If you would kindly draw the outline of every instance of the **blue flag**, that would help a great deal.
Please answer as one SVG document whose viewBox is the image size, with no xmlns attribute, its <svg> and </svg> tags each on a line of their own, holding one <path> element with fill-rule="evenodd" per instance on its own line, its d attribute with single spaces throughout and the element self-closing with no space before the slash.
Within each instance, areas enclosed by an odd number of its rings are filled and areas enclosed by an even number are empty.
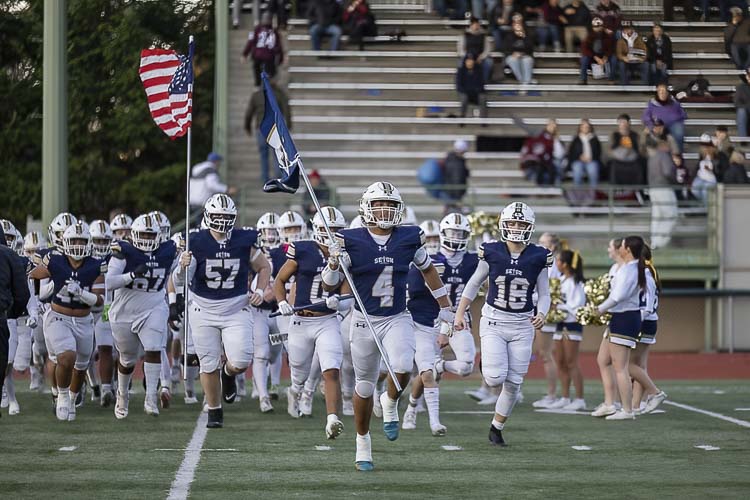
<svg viewBox="0 0 750 500">
<path fill-rule="evenodd" d="M 260 124 L 260 131 L 266 139 L 267 144 L 273 149 L 278 167 L 283 171 L 283 177 L 276 179 L 272 179 L 265 183 L 263 190 L 268 193 L 281 192 L 295 194 L 299 187 L 299 156 L 273 92 L 267 74 L 263 71 L 262 78 L 265 100 L 265 110 L 263 118 Z"/>
</svg>

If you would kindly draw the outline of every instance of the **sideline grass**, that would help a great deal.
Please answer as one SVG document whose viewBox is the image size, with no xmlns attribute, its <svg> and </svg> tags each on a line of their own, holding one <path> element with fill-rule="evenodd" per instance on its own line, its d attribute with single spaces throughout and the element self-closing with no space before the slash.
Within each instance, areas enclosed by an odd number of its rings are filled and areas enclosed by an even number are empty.
<svg viewBox="0 0 750 500">
<path fill-rule="evenodd" d="M 525 385 L 526 402 L 517 408 L 504 434 L 511 447 L 497 450 L 486 443 L 489 415 L 445 414 L 442 418 L 449 431 L 445 439 L 430 436 L 426 414 L 420 414 L 416 431 L 402 431 L 399 441 L 389 443 L 382 434 L 380 419 L 373 419 L 373 451 L 376 473 L 364 474 L 353 471 L 354 435 L 352 417 L 344 418 L 346 432 L 337 442 L 326 441 L 323 430 L 322 400 L 316 396 L 314 418 L 294 421 L 285 414 L 285 399 L 276 403 L 276 414 L 261 415 L 255 401 L 246 400 L 225 410 L 225 429 L 209 432 L 204 449 L 234 449 L 238 451 L 204 451 L 191 488 L 191 498 L 331 498 L 354 497 L 429 498 L 532 498 L 541 496 L 591 498 L 655 497 L 672 498 L 742 498 L 750 489 L 750 429 L 667 405 L 666 413 L 644 417 L 632 422 L 608 422 L 584 416 L 534 413 L 529 403 L 542 392 L 539 382 Z M 46 396 L 19 391 L 23 415 L 10 418 L 5 412 L 0 422 L 0 449 L 3 455 L 0 480 L 2 498 L 36 498 L 52 494 L 59 498 L 165 498 L 194 428 L 198 406 L 185 407 L 180 399 L 158 419 L 142 413 L 142 395 L 135 395 L 127 421 L 116 421 L 110 412 L 87 403 L 74 424 L 56 423 Z M 749 421 L 748 412 L 734 412 L 735 407 L 750 407 L 750 387 L 743 381 L 662 383 L 673 400 Z M 461 393 L 477 382 L 447 381 L 441 389 L 443 411 L 491 411 L 491 407 L 479 407 Z M 590 405 L 600 402 L 601 394 L 592 381 L 587 399 Z M 693 447 L 705 444 L 721 447 L 720 451 L 705 451 Z M 462 446 L 463 451 L 444 451 L 442 445 Z M 592 447 L 590 451 L 573 451 L 574 444 Z M 78 446 L 73 452 L 57 451 L 63 446 Z M 320 445 L 333 447 L 330 451 L 316 451 Z M 166 448 L 178 451 L 153 451 Z"/>
</svg>

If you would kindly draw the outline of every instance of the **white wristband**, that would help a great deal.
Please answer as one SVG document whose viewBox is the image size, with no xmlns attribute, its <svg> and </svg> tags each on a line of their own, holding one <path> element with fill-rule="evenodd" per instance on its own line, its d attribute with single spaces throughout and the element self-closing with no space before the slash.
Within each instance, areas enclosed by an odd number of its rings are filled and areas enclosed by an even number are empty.
<svg viewBox="0 0 750 500">
<path fill-rule="evenodd" d="M 445 286 L 443 286 L 439 288 L 431 291 L 433 298 L 438 299 L 442 297 L 447 296 L 448 292 Z"/>
<path fill-rule="evenodd" d="M 171 304 L 175 304 L 177 301 L 177 294 L 174 292 L 169 292 L 168 295 L 168 302 L 171 306 Z"/>
<path fill-rule="evenodd" d="M 99 295 L 93 293 L 85 290 L 82 290 L 80 294 L 80 301 L 85 304 L 90 306 L 94 306 L 98 301 Z"/>
<path fill-rule="evenodd" d="M 339 270 L 333 270 L 326 266 L 321 273 L 322 281 L 327 285 L 334 287 L 340 284 L 341 280 L 341 274 Z"/>
</svg>

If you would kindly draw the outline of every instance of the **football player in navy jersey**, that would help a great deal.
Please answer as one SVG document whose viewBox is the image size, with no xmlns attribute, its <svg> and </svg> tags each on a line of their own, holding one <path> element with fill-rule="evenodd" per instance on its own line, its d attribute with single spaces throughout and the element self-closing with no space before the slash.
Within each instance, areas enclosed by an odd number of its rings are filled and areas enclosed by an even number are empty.
<svg viewBox="0 0 750 500">
<path fill-rule="evenodd" d="M 32 330 L 32 363 L 30 367 L 30 390 L 42 390 L 44 386 L 44 370 L 47 354 L 41 322 L 38 317 L 39 313 L 40 305 L 36 299 L 36 309 L 28 311 L 30 314 L 27 324 Z M 30 231 L 24 238 L 23 251 L 26 258 L 33 262 L 33 258 L 39 250 L 47 247 L 47 241 L 43 234 L 39 231 Z M 32 285 L 32 297 L 36 293 Z"/>
<path fill-rule="evenodd" d="M 468 320 L 466 329 L 459 331 L 446 331 L 442 333 L 452 333 L 446 339 L 433 324 L 418 321 L 414 314 L 423 315 L 425 310 L 438 311 L 437 302 L 425 293 L 424 285 L 419 283 L 419 277 L 415 275 L 414 291 L 421 291 L 421 299 L 408 306 L 415 320 L 417 331 L 417 365 L 421 376 L 413 381 L 409 404 L 404 415 L 403 429 L 416 429 L 417 407 L 418 398 L 424 394 L 433 435 L 440 436 L 445 435 L 445 427 L 439 423 L 439 392 L 437 380 L 445 371 L 461 376 L 468 376 L 473 372 L 476 349 Z M 466 251 L 471 234 L 470 222 L 463 214 L 452 213 L 445 216 L 439 224 L 439 253 L 432 259 L 440 263 L 439 269 L 452 304 L 457 304 L 466 285 L 476 269 L 478 261 L 477 253 Z M 444 347 L 447 341 L 456 356 L 455 360 L 443 360 L 438 347 Z M 415 272 L 410 270 L 409 292 L 412 296 L 412 276 Z M 429 337 L 425 335 L 420 343 L 421 333 L 429 333 Z M 419 354 L 421 345 L 423 354 Z"/>
<path fill-rule="evenodd" d="M 128 240 L 130 237 L 131 228 L 133 220 L 130 216 L 124 213 L 120 213 L 113 217 L 110 222 L 110 226 L 113 232 L 113 238 L 115 241 Z"/>
<path fill-rule="evenodd" d="M 190 238 L 190 252 L 183 252 L 180 258 L 180 266 L 172 276 L 178 288 L 185 278 L 190 284 L 189 308 L 192 337 L 200 363 L 201 379 L 208 407 L 208 428 L 219 428 L 223 426 L 222 392 L 225 403 L 232 403 L 236 397 L 236 375 L 246 370 L 253 360 L 253 314 L 250 307 L 260 305 L 270 277 L 270 266 L 258 244 L 258 233 L 254 230 L 233 229 L 238 214 L 233 200 L 225 194 L 215 194 L 205 203 L 203 219 L 208 229 L 200 231 Z M 258 276 L 255 290 L 249 291 L 250 267 Z M 221 365 L 222 351 L 227 361 Z"/>
<path fill-rule="evenodd" d="M 454 325 L 456 330 L 464 330 L 467 326 L 465 314 L 483 282 L 489 277 L 489 287 L 480 323 L 482 374 L 489 387 L 503 386 L 495 406 L 495 414 L 490 427 L 489 440 L 494 445 L 505 446 L 502 430 L 516 403 L 518 394 L 530 361 L 535 328 L 541 328 L 550 307 L 548 268 L 553 264 L 553 255 L 543 247 L 529 243 L 534 228 L 535 218 L 533 211 L 524 203 L 516 202 L 505 207 L 501 213 L 499 222 L 502 241 L 485 242 L 479 247 L 477 269 L 463 290 Z M 536 290 L 538 297 L 535 314 L 533 295 Z"/>
<path fill-rule="evenodd" d="M 145 352 L 143 368 L 146 386 L 146 396 L 144 402 L 144 410 L 148 415 L 159 416 L 159 400 L 161 395 L 163 407 L 171 398 L 168 386 L 162 386 L 160 395 L 158 391 L 161 371 L 161 353 L 166 344 L 168 309 L 166 299 L 166 281 L 174 265 L 177 254 L 176 245 L 170 240 L 164 242 L 160 237 L 160 228 L 156 219 L 150 215 L 141 215 L 135 219 L 131 228 L 130 241 L 122 240 L 112 245 L 112 253 L 106 278 L 107 291 L 113 293 L 109 314 L 114 343 L 119 355 L 118 368 L 118 384 L 114 414 L 117 419 L 125 419 L 129 411 L 129 396 L 128 389 L 141 348 Z"/>
<path fill-rule="evenodd" d="M 109 310 L 112 299 L 112 293 L 108 291 L 105 295 L 103 307 L 99 308 L 91 308 L 95 321 L 94 329 L 95 333 L 95 350 L 98 354 L 98 379 L 101 384 L 100 401 L 101 407 L 109 407 L 114 401 L 114 393 L 112 389 L 112 378 L 114 365 L 113 350 L 114 343 L 109 318 Z M 93 220 L 90 226 L 90 231 L 92 238 L 92 255 L 97 258 L 109 263 L 112 253 L 113 234 L 108 223 L 103 220 Z M 91 362 L 90 370 L 95 367 L 95 363 Z M 96 389 L 91 393 L 96 394 Z"/>
<path fill-rule="evenodd" d="M 46 253 L 40 265 L 35 268 L 30 277 L 38 280 L 49 279 L 53 285 L 52 303 L 44 318 L 44 332 L 50 354 L 56 356 L 55 376 L 58 395 L 56 405 L 56 415 L 59 420 L 67 421 L 76 419 L 75 399 L 82 386 L 93 348 L 94 326 L 90 307 L 103 305 L 104 279 L 107 264 L 91 256 L 91 237 L 87 226 L 83 223 L 76 223 L 65 230 L 62 237 L 63 252 L 56 250 Z"/>
<path fill-rule="evenodd" d="M 321 274 L 327 263 L 330 240 L 326 232 L 324 222 L 334 231 L 346 228 L 346 222 L 340 211 L 333 207 L 323 207 L 313 218 L 314 240 L 300 240 L 290 244 L 287 253 L 287 261 L 280 270 L 273 286 L 280 312 L 286 316 L 291 316 L 288 340 L 288 351 L 292 382 L 287 391 L 288 411 L 293 418 L 299 417 L 298 398 L 311 372 L 311 364 L 318 361 L 324 382 L 327 417 L 325 431 L 328 439 L 336 439 L 343 430 L 343 424 L 337 415 L 340 398 L 339 372 L 343 356 L 339 319 L 337 313 L 347 310 L 351 305 L 352 299 L 339 300 L 338 290 L 327 291 L 323 289 Z M 286 284 L 293 275 L 295 279 L 294 307 L 311 306 L 296 311 L 287 301 Z"/>
<path fill-rule="evenodd" d="M 414 360 L 415 342 L 412 319 L 406 309 L 406 282 L 411 262 L 421 271 L 428 286 L 441 307 L 438 316 L 440 321 L 452 322 L 453 316 L 447 292 L 424 246 L 424 235 L 418 226 L 399 225 L 404 214 L 404 203 L 398 190 L 389 182 L 377 182 L 367 188 L 360 201 L 360 213 L 365 227 L 340 231 L 337 235 L 337 243 L 328 248 L 331 257 L 322 275 L 327 290 L 335 289 L 343 280 L 339 267 L 339 257 L 343 256 L 345 265 L 349 268 L 352 278 L 393 369 L 402 387 L 408 383 Z M 357 449 L 355 463 L 357 470 L 366 471 L 373 470 L 369 426 L 373 403 L 372 398 L 380 370 L 381 355 L 361 311 L 356 307 L 352 314 L 350 337 L 352 357 L 356 377 L 354 404 Z M 393 381 L 389 379 L 387 391 L 380 396 L 383 413 L 383 428 L 388 440 L 397 440 L 399 431 L 398 400 L 400 395 Z M 342 294 L 348 293 L 349 285 L 346 281 L 342 287 Z"/>
</svg>

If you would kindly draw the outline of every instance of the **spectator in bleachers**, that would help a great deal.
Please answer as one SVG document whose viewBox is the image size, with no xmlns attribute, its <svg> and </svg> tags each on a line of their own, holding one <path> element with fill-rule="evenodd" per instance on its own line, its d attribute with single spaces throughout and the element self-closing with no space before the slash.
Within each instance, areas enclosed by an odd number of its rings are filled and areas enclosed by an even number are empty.
<svg viewBox="0 0 750 500">
<path fill-rule="evenodd" d="M 647 59 L 649 66 L 649 85 L 654 85 L 668 81 L 668 70 L 673 70 L 673 58 L 671 38 L 665 34 L 663 28 L 659 22 L 653 24 L 652 33 L 648 38 L 646 42 L 647 50 Z"/>
<path fill-rule="evenodd" d="M 691 196 L 690 193 L 691 179 L 689 170 L 687 167 L 681 154 L 672 154 L 672 160 L 675 166 L 675 180 L 678 187 L 676 193 L 679 200 L 689 200 Z"/>
<path fill-rule="evenodd" d="M 458 53 L 462 60 L 470 54 L 481 67 L 485 84 L 491 81 L 493 62 L 491 55 L 491 43 L 486 31 L 482 27 L 480 21 L 475 17 L 471 17 L 469 27 L 458 40 Z"/>
<path fill-rule="evenodd" d="M 614 54 L 615 45 L 613 35 L 607 32 L 601 17 L 594 17 L 592 20 L 592 30 L 581 44 L 581 59 L 579 84 L 586 84 L 588 79 L 588 69 L 592 66 L 592 72 L 595 72 L 593 65 L 597 65 L 598 69 L 604 74 L 608 73 L 609 79 L 614 81 L 614 69 L 616 60 Z"/>
<path fill-rule="evenodd" d="M 309 33 L 311 38 L 313 50 L 321 50 L 321 43 L 324 35 L 330 36 L 331 40 L 331 51 L 338 51 L 340 39 L 342 34 L 341 21 L 341 14 L 339 3 L 335 0 L 310 0 L 307 12 L 307 16 L 309 23 Z"/>
<path fill-rule="evenodd" d="M 311 185 L 321 207 L 331 204 L 331 190 L 326 181 L 321 176 L 318 170 L 312 170 L 308 176 Z M 303 199 L 302 206 L 304 214 L 308 217 L 312 218 L 317 211 L 309 191 L 306 189 L 303 195 Z"/>
<path fill-rule="evenodd" d="M 691 188 L 692 194 L 698 199 L 705 202 L 707 200 L 709 190 L 716 186 L 717 183 L 723 181 L 723 174 L 729 169 L 729 161 L 726 155 L 718 151 L 709 134 L 703 133 L 700 138 L 700 149 L 699 156 Z"/>
<path fill-rule="evenodd" d="M 687 118 L 687 113 L 678 101 L 672 97 L 665 83 L 659 83 L 656 88 L 656 96 L 650 100 L 642 115 L 642 121 L 644 125 L 649 128 L 653 128 L 654 120 L 658 118 L 662 121 L 669 132 L 674 138 L 680 151 L 683 152 L 683 144 L 685 132 L 685 121 Z"/>
<path fill-rule="evenodd" d="M 729 166 L 723 177 L 723 182 L 726 184 L 746 184 L 750 183 L 748 178 L 747 171 L 744 165 L 745 161 L 745 155 L 741 152 L 736 150 L 731 153 Z"/>
<path fill-rule="evenodd" d="M 456 76 L 456 89 L 459 95 L 461 102 L 461 118 L 465 117 L 470 103 L 478 105 L 480 110 L 480 116 L 483 118 L 487 116 L 487 105 L 483 72 L 476 65 L 476 58 L 470 54 L 467 54 L 463 61 L 462 65 L 458 68 Z"/>
<path fill-rule="evenodd" d="M 738 7 L 732 7 L 731 12 L 731 18 L 724 30 L 724 44 L 725 52 L 731 59 L 738 69 L 745 69 L 748 65 L 748 48 L 747 44 L 741 44 L 735 43 L 734 38 L 738 30 L 744 19 L 742 10 Z"/>
<path fill-rule="evenodd" d="M 289 8 L 292 6 L 288 4 L 288 0 L 268 0 L 268 10 L 271 14 L 275 14 L 277 19 L 277 29 L 281 31 L 286 31 L 288 27 Z"/>
<path fill-rule="evenodd" d="M 649 194 L 651 205 L 651 249 L 663 248 L 669 244 L 672 232 L 677 221 L 678 212 L 677 197 L 673 186 L 675 182 L 675 166 L 672 160 L 671 147 L 666 140 L 658 140 L 654 145 L 654 150 L 649 156 L 647 163 Z"/>
<path fill-rule="evenodd" d="M 443 176 L 443 184 L 446 186 L 442 191 L 440 198 L 450 204 L 455 204 L 461 201 L 467 190 L 466 186 L 468 182 L 469 172 L 466 162 L 465 155 L 469 148 L 468 143 L 462 139 L 454 140 L 453 150 L 448 153 L 442 162 Z"/>
<path fill-rule="evenodd" d="M 554 162 L 555 142 L 560 140 L 557 136 L 557 122 L 553 119 L 549 119 L 545 128 L 541 133 L 535 136 L 531 136 L 526 139 L 520 153 L 521 167 L 526 178 L 531 181 L 535 181 L 539 185 L 553 185 L 557 176 L 557 171 Z"/>
<path fill-rule="evenodd" d="M 584 178 L 588 179 L 589 186 L 593 188 L 597 186 L 600 174 L 601 160 L 601 145 L 591 124 L 588 119 L 582 119 L 579 125 L 577 134 L 572 140 L 568 150 L 568 165 L 571 167 L 574 183 L 577 187 L 584 183 Z"/>
<path fill-rule="evenodd" d="M 556 53 L 561 51 L 560 35 L 562 26 L 563 11 L 559 4 L 559 0 L 546 0 L 541 8 L 542 11 L 539 17 L 536 30 L 537 43 L 540 51 L 545 51 L 548 45 L 551 45 Z"/>
<path fill-rule="evenodd" d="M 749 67 L 745 74 L 741 76 L 742 83 L 736 87 L 734 102 L 736 109 L 736 113 L 737 135 L 744 138 L 748 136 L 748 118 L 750 115 L 750 69 Z"/>
<path fill-rule="evenodd" d="M 511 30 L 506 36 L 505 45 L 503 50 L 506 55 L 505 63 L 510 67 L 515 77 L 520 83 L 524 84 L 537 83 L 533 78 L 534 59 L 533 58 L 533 43 L 522 22 L 514 22 Z"/>
<path fill-rule="evenodd" d="M 610 181 L 614 184 L 624 185 L 639 184 L 643 184 L 644 180 L 643 178 L 642 159 L 639 153 L 639 148 L 638 135 L 631 129 L 630 122 L 630 116 L 626 114 L 621 114 L 617 120 L 618 128 L 612 135 L 610 141 L 609 162 Z"/>
<path fill-rule="evenodd" d="M 722 152 L 728 156 L 733 152 L 734 148 L 729 135 L 728 127 L 725 125 L 717 125 L 715 129 L 714 135 L 712 139 L 718 150 Z"/>
<path fill-rule="evenodd" d="M 719 10 L 719 15 L 721 22 L 728 22 L 730 18 L 730 9 L 729 11 L 730 4 L 740 3 L 747 9 L 746 2 L 743 0 L 735 1 L 725 0 L 718 0 L 717 2 Z M 710 14 L 711 0 L 700 0 L 701 20 L 703 22 L 710 20 Z"/>
<path fill-rule="evenodd" d="M 619 67 L 620 81 L 621 85 L 628 85 L 630 82 L 630 75 L 631 71 L 636 70 L 640 72 L 642 83 L 647 86 L 648 80 L 649 67 L 646 61 L 647 49 L 646 44 L 634 29 L 631 21 L 622 21 L 622 37 L 616 42 L 616 55 Z"/>
<path fill-rule="evenodd" d="M 576 39 L 580 45 L 586 39 L 591 23 L 591 12 L 582 0 L 574 0 L 563 9 L 563 15 L 564 35 L 566 51 L 570 53 L 574 52 L 575 44 Z"/>
<path fill-rule="evenodd" d="M 497 3 L 489 14 L 489 23 L 490 31 L 493 37 L 495 45 L 495 50 L 502 51 L 506 34 L 512 30 L 512 23 L 516 17 L 523 21 L 523 17 L 519 10 L 519 6 L 517 0 L 503 0 Z"/>
<path fill-rule="evenodd" d="M 271 147 L 266 143 L 266 138 L 260 131 L 259 125 L 263 118 L 265 111 L 265 97 L 262 87 L 252 93 L 245 115 L 244 122 L 244 129 L 248 135 L 255 135 L 260 157 L 261 175 L 261 183 L 263 184 L 269 180 L 269 153 L 271 153 Z M 270 84 L 288 127 L 291 131 L 292 124 L 291 110 L 288 97 L 285 91 L 277 84 L 276 79 L 271 79 Z"/>
<path fill-rule="evenodd" d="M 467 0 L 433 0 L 433 7 L 440 16 L 442 18 L 449 18 L 455 20 L 464 20 L 468 4 Z M 449 3 L 451 3 L 453 8 L 449 8 Z"/>
<path fill-rule="evenodd" d="M 281 39 L 278 33 L 272 26 L 272 18 L 270 12 L 264 12 L 259 23 L 252 32 L 249 33 L 248 40 L 242 53 L 242 61 L 247 62 L 249 56 L 252 58 L 254 71 L 254 80 L 256 88 L 261 85 L 261 73 L 264 69 L 270 78 L 275 76 L 277 65 L 283 61 L 283 53 Z"/>
<path fill-rule="evenodd" d="M 344 11 L 343 16 L 344 30 L 349 36 L 351 41 L 358 45 L 360 51 L 364 51 L 364 36 L 377 36 L 377 29 L 375 19 L 366 0 L 352 0 Z"/>
<path fill-rule="evenodd" d="M 642 157 L 649 158 L 656 153 L 659 143 L 666 142 L 670 147 L 671 154 L 679 154 L 680 152 L 675 139 L 667 130 L 663 121 L 657 118 L 653 122 L 651 128 L 644 126 L 640 139 L 640 152 Z"/>
<path fill-rule="evenodd" d="M 621 10 L 618 4 L 611 0 L 601 0 L 594 10 L 594 13 L 603 20 L 605 29 L 618 38 L 620 35 L 622 16 Z"/>
</svg>

